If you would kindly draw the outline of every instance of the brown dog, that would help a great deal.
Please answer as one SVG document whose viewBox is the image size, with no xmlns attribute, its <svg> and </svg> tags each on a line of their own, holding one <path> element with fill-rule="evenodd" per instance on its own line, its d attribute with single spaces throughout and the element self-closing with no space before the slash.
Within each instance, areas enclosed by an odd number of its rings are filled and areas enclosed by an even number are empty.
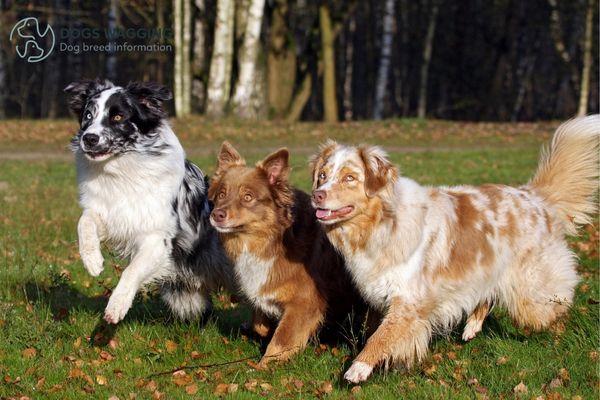
<svg viewBox="0 0 600 400">
<path fill-rule="evenodd" d="M 341 258 L 332 247 L 314 216 L 308 195 L 291 187 L 288 182 L 289 170 L 287 149 L 281 149 L 268 156 L 254 168 L 246 166 L 245 162 L 238 153 L 229 143 L 225 142 L 218 157 L 217 169 L 209 189 L 209 196 L 215 205 L 210 218 L 211 224 L 219 231 L 225 251 L 234 263 L 234 268 L 240 289 L 254 309 L 252 327 L 259 336 L 266 337 L 271 333 L 273 323 L 278 321 L 271 340 L 259 365 L 264 366 L 271 360 L 285 361 L 303 348 L 324 322 L 335 324 L 343 321 L 352 311 L 353 302 L 364 309 L 364 304 L 352 285 Z"/>
</svg>

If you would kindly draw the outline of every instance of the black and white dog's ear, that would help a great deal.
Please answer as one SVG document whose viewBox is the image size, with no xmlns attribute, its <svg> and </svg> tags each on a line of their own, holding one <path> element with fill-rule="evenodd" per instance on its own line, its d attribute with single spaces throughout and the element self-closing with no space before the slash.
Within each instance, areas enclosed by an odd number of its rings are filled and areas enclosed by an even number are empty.
<svg viewBox="0 0 600 400">
<path fill-rule="evenodd" d="M 114 84 L 108 80 L 98 78 L 94 80 L 85 79 L 71 83 L 64 88 L 64 91 L 70 95 L 68 102 L 69 108 L 74 114 L 80 115 L 87 102 L 89 97 L 104 90 L 114 87 Z"/>
<path fill-rule="evenodd" d="M 152 82 L 131 82 L 126 86 L 126 91 L 136 100 L 143 110 L 139 110 L 149 113 L 146 117 L 162 118 L 166 115 L 162 107 L 162 102 L 165 101 L 171 100 L 173 96 L 171 90 L 165 86 Z"/>
</svg>

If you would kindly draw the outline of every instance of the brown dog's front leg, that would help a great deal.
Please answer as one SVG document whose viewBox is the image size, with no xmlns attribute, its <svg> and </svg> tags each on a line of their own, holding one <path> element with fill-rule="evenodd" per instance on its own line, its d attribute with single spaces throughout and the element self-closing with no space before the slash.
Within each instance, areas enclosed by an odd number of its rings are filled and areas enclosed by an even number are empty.
<svg viewBox="0 0 600 400">
<path fill-rule="evenodd" d="M 258 366 L 265 367 L 270 361 L 286 361 L 305 347 L 311 337 L 322 322 L 324 317 L 323 312 L 316 308 L 307 309 L 306 305 L 298 304 L 293 304 L 286 307 L 267 349 Z"/>
</svg>

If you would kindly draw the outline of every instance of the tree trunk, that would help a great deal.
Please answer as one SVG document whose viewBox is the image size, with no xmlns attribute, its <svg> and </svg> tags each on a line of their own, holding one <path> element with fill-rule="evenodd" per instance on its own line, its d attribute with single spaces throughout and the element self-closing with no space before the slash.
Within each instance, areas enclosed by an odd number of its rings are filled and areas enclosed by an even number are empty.
<svg viewBox="0 0 600 400">
<path fill-rule="evenodd" d="M 419 91 L 418 110 L 417 114 L 419 118 L 424 118 L 426 114 L 427 100 L 428 73 L 430 64 L 436 25 L 439 6 L 437 2 L 439 0 L 432 0 L 432 8 L 430 12 L 430 17 L 426 36 L 424 44 L 423 55 L 423 61 L 421 66 L 420 77 Z"/>
<path fill-rule="evenodd" d="M 354 16 L 352 16 L 349 22 L 346 38 L 345 59 L 344 85 L 343 88 L 344 93 L 343 98 L 344 120 L 349 121 L 353 119 L 353 101 L 352 94 L 353 96 L 352 87 L 353 76 L 354 58 L 354 40 L 356 25 L 356 20 Z"/>
<path fill-rule="evenodd" d="M 177 117 L 184 115 L 183 84 L 183 71 L 182 34 L 183 0 L 173 0 L 173 14 L 174 36 L 174 45 L 175 49 L 174 62 L 174 94 L 175 112 Z"/>
<path fill-rule="evenodd" d="M 577 114 L 579 116 L 584 116 L 587 112 L 588 108 L 589 92 L 590 74 L 592 62 L 592 44 L 593 38 L 592 34 L 594 10 L 597 0 L 588 0 L 586 15 L 585 32 L 583 40 L 583 65 L 581 75 L 581 83 L 578 109 Z"/>
<path fill-rule="evenodd" d="M 550 19 L 550 33 L 553 40 L 556 51 L 566 67 L 569 69 L 571 82 L 576 91 L 579 84 L 579 78 L 577 69 L 574 63 L 572 63 L 572 58 L 563 38 L 563 33 L 561 19 L 558 7 L 557 0 L 547 0 L 551 8 Z"/>
<path fill-rule="evenodd" d="M 334 50 L 335 35 L 333 33 L 330 14 L 327 5 L 321 5 L 319 9 L 319 18 L 321 34 L 322 54 L 324 72 L 323 77 L 323 96 L 324 118 L 326 122 L 337 122 L 338 118 L 338 109 L 336 95 L 335 61 Z"/>
<path fill-rule="evenodd" d="M 206 58 L 206 52 L 205 48 L 206 44 L 205 7 L 205 0 L 195 0 L 195 4 L 197 9 L 197 16 L 194 22 L 194 36 L 193 55 L 192 74 L 193 78 L 192 85 L 192 95 L 194 107 L 198 112 L 204 109 L 206 83 L 205 80 Z"/>
<path fill-rule="evenodd" d="M 257 58 L 260 47 L 260 32 L 262 23 L 265 0 L 252 0 L 249 5 L 245 30 L 241 47 L 238 54 L 238 77 L 232 101 L 232 109 L 237 116 L 243 118 L 256 118 L 258 111 L 253 109 L 251 100 L 253 92 L 254 83 L 256 79 L 256 68 Z"/>
<path fill-rule="evenodd" d="M 287 4 L 288 0 L 280 0 L 275 2 L 271 20 L 268 42 L 267 65 L 267 85 L 269 110 L 273 117 L 278 118 L 282 117 L 289 108 L 293 93 L 296 77 L 296 50 L 294 40 L 289 40 L 290 32 L 287 21 L 288 12 L 289 8 Z"/>
<path fill-rule="evenodd" d="M 191 28 L 192 18 L 192 0 L 183 0 L 182 19 L 183 17 L 182 26 L 183 24 L 182 37 L 182 53 L 181 57 L 182 67 L 182 115 L 187 115 L 191 113 L 192 74 L 191 73 L 191 48 L 192 32 Z"/>
<path fill-rule="evenodd" d="M 214 45 L 210 68 L 207 97 L 207 115 L 214 117 L 222 117 L 225 112 L 225 107 L 228 101 L 230 92 L 231 69 L 233 48 L 234 30 L 234 0 L 218 0 L 217 5 L 217 12 L 215 24 Z"/>
<path fill-rule="evenodd" d="M 7 89 L 6 72 L 5 55 L 3 51 L 3 42 L 5 39 L 3 35 L 0 35 L 0 119 L 6 118 L 6 110 Z M 2 2 L 0 0 L 0 28 L 2 27 L 2 22 L 4 17 L 3 12 L 2 6 Z M 2 28 L 0 32 L 5 32 Z"/>
<path fill-rule="evenodd" d="M 373 118 L 377 120 L 382 119 L 385 105 L 385 97 L 387 89 L 389 72 L 391 62 L 392 52 L 393 36 L 395 25 L 395 4 L 396 0 L 386 0 L 385 5 L 381 46 L 381 54 L 375 90 L 375 102 L 373 112 Z"/>
<path fill-rule="evenodd" d="M 109 50 L 106 57 L 105 62 L 105 75 L 108 79 L 112 81 L 116 80 L 117 76 L 117 58 L 114 50 Z M 112 37 L 117 28 L 118 22 L 118 0 L 110 0 L 110 3 L 108 11 L 108 30 Z"/>
</svg>

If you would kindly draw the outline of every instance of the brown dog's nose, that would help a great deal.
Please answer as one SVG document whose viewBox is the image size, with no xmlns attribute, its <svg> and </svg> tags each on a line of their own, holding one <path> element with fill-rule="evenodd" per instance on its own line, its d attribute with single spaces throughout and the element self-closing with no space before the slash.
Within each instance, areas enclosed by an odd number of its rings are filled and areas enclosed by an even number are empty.
<svg viewBox="0 0 600 400">
<path fill-rule="evenodd" d="M 217 208 L 212 211 L 212 216 L 214 221 L 220 223 L 222 222 L 226 219 L 227 215 L 227 211 L 221 208 Z"/>
<path fill-rule="evenodd" d="M 325 200 L 327 196 L 325 191 L 321 190 L 317 190 L 313 192 L 313 199 L 316 203 L 320 203 L 324 201 Z"/>
</svg>

